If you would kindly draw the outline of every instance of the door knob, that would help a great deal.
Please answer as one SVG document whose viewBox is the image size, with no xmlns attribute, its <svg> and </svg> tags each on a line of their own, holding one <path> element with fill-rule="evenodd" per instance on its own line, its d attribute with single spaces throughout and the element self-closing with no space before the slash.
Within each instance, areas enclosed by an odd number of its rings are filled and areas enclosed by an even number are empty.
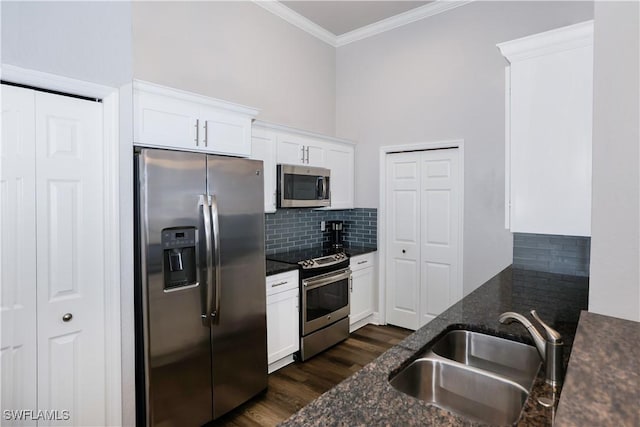
<svg viewBox="0 0 640 427">
<path fill-rule="evenodd" d="M 403 249 L 402 252 L 404 255 L 406 252 L 406 250 Z"/>
<path fill-rule="evenodd" d="M 67 313 L 62 316 L 62 320 L 65 322 L 69 322 L 72 318 L 74 316 L 70 313 Z"/>
</svg>

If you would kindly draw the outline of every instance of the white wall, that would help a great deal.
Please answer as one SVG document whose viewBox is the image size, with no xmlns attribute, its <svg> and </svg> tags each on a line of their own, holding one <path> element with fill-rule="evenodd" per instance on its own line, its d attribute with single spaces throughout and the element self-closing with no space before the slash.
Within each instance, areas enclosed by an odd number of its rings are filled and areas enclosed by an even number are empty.
<svg viewBox="0 0 640 427">
<path fill-rule="evenodd" d="M 11 2 L 3 1 L 1 5 L 2 9 L 2 63 L 110 86 L 117 87 L 132 79 L 131 5 L 127 2 Z"/>
<path fill-rule="evenodd" d="M 640 5 L 636 2 L 597 2 L 595 6 L 594 61 L 593 171 L 593 192 L 589 311 L 632 320 L 640 321 L 640 95 Z"/>
<path fill-rule="evenodd" d="M 338 136 L 359 141 L 356 150 L 356 207 L 378 207 L 378 159 L 380 146 L 464 138 L 465 143 L 464 222 L 464 289 L 465 295 L 512 262 L 512 235 L 504 227 L 504 69 L 506 62 L 496 47 L 498 43 L 587 20 L 593 18 L 593 4 L 570 2 L 476 2 L 337 49 L 337 85 L 336 132 Z"/>
<path fill-rule="evenodd" d="M 135 2 L 133 7 L 134 61 L 134 77 L 255 107 L 261 110 L 259 119 L 331 135 L 335 133 L 335 52 L 333 48 L 251 2 Z"/>
</svg>

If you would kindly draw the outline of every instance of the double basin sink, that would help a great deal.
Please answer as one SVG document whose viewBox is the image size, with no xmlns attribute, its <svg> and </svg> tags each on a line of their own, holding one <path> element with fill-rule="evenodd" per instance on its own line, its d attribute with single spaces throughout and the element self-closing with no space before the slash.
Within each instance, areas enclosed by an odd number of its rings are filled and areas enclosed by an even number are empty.
<svg viewBox="0 0 640 427">
<path fill-rule="evenodd" d="M 518 419 L 529 394 L 541 363 L 540 357 L 535 347 L 529 345 L 482 333 L 459 329 L 455 329 L 448 332 L 438 340 L 415 360 L 390 379 L 391 385 L 397 390 L 474 421 L 494 425 L 513 425 Z"/>
</svg>

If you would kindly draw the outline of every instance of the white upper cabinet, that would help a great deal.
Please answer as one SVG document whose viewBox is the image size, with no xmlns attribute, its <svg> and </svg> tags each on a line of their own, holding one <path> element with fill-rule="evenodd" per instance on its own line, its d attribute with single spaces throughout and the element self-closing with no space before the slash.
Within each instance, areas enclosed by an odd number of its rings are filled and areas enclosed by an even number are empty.
<svg viewBox="0 0 640 427">
<path fill-rule="evenodd" d="M 305 165 L 317 167 L 324 167 L 326 162 L 325 149 L 322 143 L 311 139 L 289 134 L 279 134 L 277 140 L 277 160 L 279 164 Z"/>
<path fill-rule="evenodd" d="M 317 134 L 283 126 L 260 121 L 256 121 L 253 125 L 253 132 L 268 132 L 275 140 L 276 154 L 275 159 L 277 164 L 301 165 L 328 168 L 331 172 L 330 184 L 331 198 L 331 206 L 323 209 L 349 209 L 354 207 L 354 178 L 355 174 L 354 143 L 349 141 Z M 266 193 L 269 184 L 265 184 L 265 203 L 270 193 Z M 273 188 L 276 188 L 275 180 L 278 178 L 274 175 L 273 180 Z M 269 175 L 265 173 L 265 180 L 269 179 Z"/>
<path fill-rule="evenodd" d="M 593 22 L 589 21 L 497 45 L 510 64 L 507 70 L 507 118 L 506 147 L 507 159 L 506 188 L 507 208 L 507 224 L 513 232 L 586 236 L 590 236 L 591 188 L 591 149 L 593 65 Z"/>
<path fill-rule="evenodd" d="M 264 207 L 265 213 L 272 213 L 276 211 L 276 137 L 275 133 L 267 129 L 256 126 L 254 126 L 252 130 L 251 159 L 263 161 L 264 195 Z"/>
<path fill-rule="evenodd" d="M 251 123 L 258 111 L 251 108 L 199 95 L 146 82 L 136 81 L 134 85 L 134 144 L 143 146 L 158 147 L 248 157 L 251 153 Z"/>
<path fill-rule="evenodd" d="M 331 209 L 348 209 L 354 207 L 354 147 L 342 144 L 331 143 L 326 145 L 325 153 L 327 166 L 331 171 Z"/>
</svg>

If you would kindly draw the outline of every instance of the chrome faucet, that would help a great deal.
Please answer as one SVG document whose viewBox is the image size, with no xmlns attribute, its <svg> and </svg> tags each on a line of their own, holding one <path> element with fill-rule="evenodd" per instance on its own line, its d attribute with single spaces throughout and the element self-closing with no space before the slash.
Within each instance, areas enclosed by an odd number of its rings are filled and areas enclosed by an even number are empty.
<svg viewBox="0 0 640 427">
<path fill-rule="evenodd" d="M 535 310 L 531 310 L 531 315 L 543 328 L 546 334 L 546 340 L 528 319 L 522 315 L 514 312 L 506 312 L 500 315 L 499 320 L 503 324 L 517 321 L 523 325 L 529 332 L 545 366 L 546 382 L 554 386 L 558 386 L 562 384 L 564 374 L 563 371 L 563 345 L 562 336 L 555 330 L 546 324 L 540 319 Z"/>
</svg>

